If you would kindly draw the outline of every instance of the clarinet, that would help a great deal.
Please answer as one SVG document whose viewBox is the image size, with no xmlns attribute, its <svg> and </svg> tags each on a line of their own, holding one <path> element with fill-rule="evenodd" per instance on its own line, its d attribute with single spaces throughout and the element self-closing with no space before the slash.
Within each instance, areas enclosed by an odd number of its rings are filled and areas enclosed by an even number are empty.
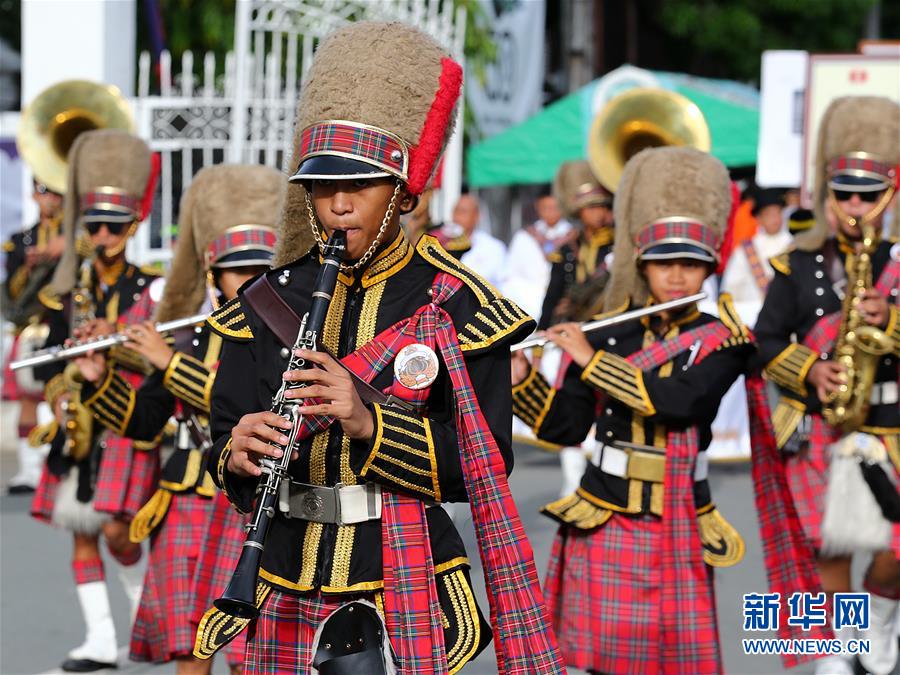
<svg viewBox="0 0 900 675">
<path fill-rule="evenodd" d="M 291 428 L 287 434 L 288 441 L 284 446 L 271 444 L 284 452 L 279 459 L 265 458 L 259 461 L 265 473 L 265 479 L 257 490 L 258 496 L 252 518 L 246 527 L 247 536 L 231 580 L 222 596 L 213 602 L 215 607 L 224 613 L 237 618 L 252 619 L 257 617 L 256 589 L 261 559 L 270 525 L 274 518 L 281 482 L 286 478 L 292 450 L 296 443 L 305 418 L 298 411 L 301 403 L 294 399 L 285 399 L 287 390 L 305 387 L 306 383 L 289 383 L 284 380 L 273 398 L 271 410 L 291 422 Z M 297 349 L 315 350 L 326 316 L 346 249 L 346 233 L 337 229 L 325 245 L 323 262 L 316 279 L 309 311 L 304 315 L 286 371 L 309 368 L 308 363 L 294 353 Z"/>
</svg>

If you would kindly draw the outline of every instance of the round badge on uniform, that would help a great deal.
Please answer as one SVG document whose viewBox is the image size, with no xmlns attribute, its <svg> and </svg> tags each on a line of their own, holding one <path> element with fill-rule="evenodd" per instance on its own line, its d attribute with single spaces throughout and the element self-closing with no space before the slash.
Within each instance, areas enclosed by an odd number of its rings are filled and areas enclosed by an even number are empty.
<svg viewBox="0 0 900 675">
<path fill-rule="evenodd" d="M 890 254 L 892 259 L 896 262 L 900 262 L 900 242 L 893 244 L 890 250 Z"/>
<path fill-rule="evenodd" d="M 394 363 L 395 378 L 406 388 L 416 390 L 427 388 L 433 383 L 437 376 L 439 365 L 437 356 L 432 349 L 422 343 L 415 343 L 405 346 L 398 354 Z"/>
</svg>

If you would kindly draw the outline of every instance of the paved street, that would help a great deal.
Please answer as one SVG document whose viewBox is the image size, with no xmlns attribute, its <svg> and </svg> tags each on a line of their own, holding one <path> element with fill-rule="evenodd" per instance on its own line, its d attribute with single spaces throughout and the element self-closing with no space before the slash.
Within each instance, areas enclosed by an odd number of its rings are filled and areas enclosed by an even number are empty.
<svg viewBox="0 0 900 675">
<path fill-rule="evenodd" d="M 27 514 L 29 498 L 3 496 L 0 501 L 0 674 L 22 675 L 52 671 L 64 658 L 67 650 L 79 643 L 83 635 L 83 626 L 71 577 L 69 561 L 71 544 L 67 535 L 32 520 Z M 772 657 L 747 657 L 740 652 L 742 592 L 765 590 L 764 574 L 757 535 L 748 464 L 714 466 L 711 477 L 720 509 L 747 539 L 746 559 L 736 567 L 716 572 L 720 629 L 727 673 L 776 673 L 781 671 L 779 661 Z M 560 480 L 557 457 L 526 446 L 518 446 L 516 469 L 513 474 L 512 489 L 534 548 L 538 568 L 542 576 L 546 566 L 554 527 L 550 520 L 538 515 L 538 508 L 556 496 Z M 115 564 L 110 562 L 107 566 L 120 645 L 126 643 L 126 604 L 115 574 Z M 495 672 L 493 652 L 489 648 L 478 660 L 462 672 L 469 675 L 486 675 Z M 122 657 L 120 673 L 174 673 L 174 666 L 157 667 L 128 663 Z M 0 454 L 3 485 L 13 469 L 14 453 L 7 451 Z M 469 522 L 461 525 L 474 564 L 479 564 Z M 218 663 L 214 673 L 228 672 L 223 663 Z"/>
</svg>

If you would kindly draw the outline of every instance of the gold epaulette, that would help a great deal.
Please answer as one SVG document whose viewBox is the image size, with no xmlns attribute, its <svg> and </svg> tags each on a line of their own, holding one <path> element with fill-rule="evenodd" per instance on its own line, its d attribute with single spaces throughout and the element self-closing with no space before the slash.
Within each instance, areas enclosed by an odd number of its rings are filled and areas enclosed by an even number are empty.
<svg viewBox="0 0 900 675">
<path fill-rule="evenodd" d="M 8 240 L 3 243 L 3 251 L 7 253 L 13 252 L 16 248 L 15 244 L 12 240 Z"/>
<path fill-rule="evenodd" d="M 741 319 L 734 306 L 731 294 L 727 293 L 722 293 L 719 298 L 718 303 L 719 319 L 731 332 L 733 335 L 717 347 L 717 351 L 731 347 L 752 342 L 752 338 L 749 330 Z"/>
<path fill-rule="evenodd" d="M 240 298 L 236 297 L 224 304 L 210 315 L 207 322 L 211 330 L 225 338 L 235 341 L 248 341 L 253 339 L 253 334 L 249 326 Z"/>
<path fill-rule="evenodd" d="M 56 311 L 61 311 L 63 308 L 63 302 L 54 294 L 50 290 L 48 286 L 44 286 L 38 293 L 38 298 L 41 303 L 42 304 L 49 309 Z"/>
<path fill-rule="evenodd" d="M 553 264 L 559 263 L 563 262 L 563 257 L 560 251 L 556 250 L 551 253 L 547 256 L 547 261 Z"/>
<path fill-rule="evenodd" d="M 509 299 L 505 298 L 487 281 L 449 254 L 433 236 L 423 235 L 417 244 L 416 250 L 425 260 L 438 269 L 462 280 L 475 296 L 480 307 L 459 332 L 458 336 L 461 348 L 464 352 L 476 352 L 491 346 L 534 320 Z"/>
<path fill-rule="evenodd" d="M 139 268 L 140 272 L 148 276 L 158 277 L 162 277 L 164 274 L 164 270 L 161 269 L 152 265 L 144 265 Z"/>
<path fill-rule="evenodd" d="M 776 271 L 786 275 L 791 275 L 791 270 L 789 258 L 790 252 L 794 249 L 790 248 L 786 251 L 768 259 L 770 264 Z"/>
</svg>

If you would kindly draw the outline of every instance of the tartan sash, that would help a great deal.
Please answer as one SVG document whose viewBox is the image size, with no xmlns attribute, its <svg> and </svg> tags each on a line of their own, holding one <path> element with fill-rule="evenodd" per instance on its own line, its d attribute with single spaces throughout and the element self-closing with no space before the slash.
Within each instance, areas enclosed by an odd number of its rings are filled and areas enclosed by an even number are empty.
<svg viewBox="0 0 900 675">
<path fill-rule="evenodd" d="M 752 240 L 745 240 L 741 244 L 748 262 L 752 274 L 755 282 L 761 293 L 765 294 L 769 284 L 769 280 Z"/>
<path fill-rule="evenodd" d="M 368 383 L 389 364 L 403 347 L 417 341 L 439 351 L 449 375 L 455 396 L 457 432 L 461 451 L 463 473 L 485 576 L 499 672 L 504 675 L 565 672 L 541 592 L 532 552 L 508 486 L 503 460 L 481 411 L 466 369 L 453 321 L 442 305 L 463 286 L 462 280 L 440 272 L 432 285 L 432 302 L 420 308 L 410 318 L 401 320 L 340 361 Z M 382 519 L 385 617 L 401 675 L 424 673 L 448 673 L 424 505 L 420 500 L 383 489 Z M 329 427 L 333 419 L 317 418 L 304 428 L 306 436 Z"/>
<path fill-rule="evenodd" d="M 748 403 L 751 437 L 754 496 L 759 522 L 760 535 L 770 592 L 779 593 L 781 599 L 778 635 L 784 639 L 833 639 L 833 634 L 829 626 L 813 626 L 808 630 L 788 625 L 789 611 L 787 600 L 794 592 L 819 593 L 821 588 L 813 549 L 803 530 L 789 490 L 783 457 L 777 448 L 765 382 L 758 371 L 745 377 Z M 816 657 L 791 654 L 782 654 L 784 668 L 791 668 Z"/>
<path fill-rule="evenodd" d="M 842 317 L 842 309 L 820 318 L 804 338 L 803 344 L 818 354 L 830 352 L 837 340 Z M 900 284 L 900 263 L 892 259 L 887 264 L 880 275 L 875 287 L 879 292 L 889 298 L 892 290 Z"/>
<path fill-rule="evenodd" d="M 699 444 L 697 427 L 692 426 L 682 430 L 669 432 L 667 439 L 663 513 L 661 609 L 661 665 L 663 673 L 717 673 L 723 671 L 719 649 L 714 596 L 708 590 L 707 569 L 703 559 L 693 494 L 693 470 Z M 699 362 L 731 336 L 731 331 L 721 322 L 716 321 L 647 347 L 629 356 L 626 360 L 645 372 L 665 364 L 696 343 L 701 343 L 694 362 Z"/>
</svg>

